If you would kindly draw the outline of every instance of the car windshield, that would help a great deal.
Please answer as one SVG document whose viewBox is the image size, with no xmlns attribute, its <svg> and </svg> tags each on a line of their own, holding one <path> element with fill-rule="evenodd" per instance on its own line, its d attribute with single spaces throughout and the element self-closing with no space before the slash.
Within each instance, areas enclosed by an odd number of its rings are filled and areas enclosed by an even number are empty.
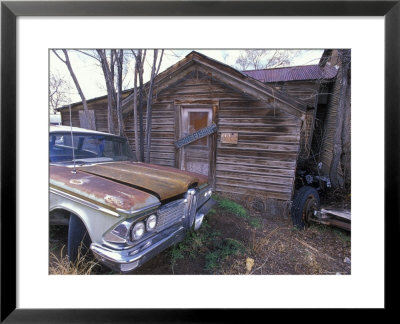
<svg viewBox="0 0 400 324">
<path fill-rule="evenodd" d="M 136 158 L 130 149 L 128 141 L 124 138 L 110 135 L 93 134 L 77 133 L 73 133 L 73 138 L 71 138 L 71 133 L 66 133 L 59 132 L 55 133 L 50 133 L 49 139 L 50 163 L 72 163 L 74 154 L 76 163 L 94 163 L 114 161 L 136 161 Z M 74 150 L 71 148 L 73 144 Z"/>
</svg>

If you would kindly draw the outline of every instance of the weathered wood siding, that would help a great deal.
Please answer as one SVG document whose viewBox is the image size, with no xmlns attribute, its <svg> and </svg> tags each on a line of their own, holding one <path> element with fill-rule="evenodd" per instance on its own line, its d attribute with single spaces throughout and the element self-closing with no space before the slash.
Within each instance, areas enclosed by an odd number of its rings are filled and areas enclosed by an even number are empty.
<svg viewBox="0 0 400 324">
<path fill-rule="evenodd" d="M 181 105 L 200 104 L 213 107 L 218 128 L 215 150 L 212 154 L 215 159 L 215 183 L 216 191 L 220 193 L 236 194 L 288 201 L 292 199 L 292 193 L 297 159 L 300 146 L 300 132 L 302 124 L 301 120 L 277 107 L 274 99 L 263 101 L 255 100 L 244 93 L 240 93 L 209 75 L 202 74 L 193 68 L 193 72 L 185 74 L 185 79 L 178 80 L 165 90 L 158 92 L 156 86 L 154 90 L 152 121 L 152 142 L 150 158 L 150 163 L 177 167 L 177 153 L 174 144 L 179 133 L 179 120 L 177 113 Z M 107 101 L 88 107 L 96 110 L 96 123 L 98 130 L 107 131 Z M 129 109 L 124 118 L 125 132 L 129 140 L 133 151 L 135 150 L 133 110 Z M 238 144 L 223 144 L 220 139 L 223 132 L 229 132 L 238 133 Z M 72 110 L 73 126 L 79 126 L 79 112 Z M 63 112 L 63 124 L 69 124 L 69 114 L 68 109 Z M 144 106 L 144 116 L 147 111 Z"/>
<path fill-rule="evenodd" d="M 320 90 L 320 85 L 322 80 L 303 80 L 299 81 L 290 81 L 275 83 L 267 83 L 272 86 L 286 94 L 301 100 L 308 106 L 309 110 L 307 111 L 305 123 L 303 125 L 301 130 L 300 147 L 299 159 L 308 159 L 310 152 L 315 120 L 316 109 L 318 104 L 318 94 Z"/>
<path fill-rule="evenodd" d="M 238 194 L 262 196 L 266 198 L 274 198 L 284 200 L 291 200 L 299 144 L 301 121 L 294 117 L 280 110 L 274 109 L 273 103 L 269 104 L 250 100 L 227 100 L 220 102 L 218 117 L 218 131 L 216 187 L 217 191 Z M 238 144 L 222 144 L 219 137 L 222 132 L 238 132 Z"/>
<path fill-rule="evenodd" d="M 212 81 L 209 77 L 193 71 L 187 75 L 185 79 L 181 80 L 160 93 L 157 93 L 157 87 L 155 87 L 152 111 L 152 136 L 150 158 L 150 163 L 176 167 L 175 132 L 178 131 L 179 121 L 175 121 L 176 114 L 176 110 L 179 109 L 180 104 L 205 103 L 212 105 L 212 102 L 218 102 L 219 100 L 235 98 L 242 99 L 241 95 L 225 87 L 218 81 Z M 125 131 L 131 145 L 133 151 L 135 151 L 134 124 L 133 112 L 131 109 L 125 118 Z M 144 129 L 146 124 L 146 106 L 143 107 L 144 125 Z M 147 147 L 145 147 L 145 152 L 147 151 Z"/>
<path fill-rule="evenodd" d="M 80 127 L 79 112 L 79 110 L 77 109 L 71 109 L 72 125 L 74 127 Z M 61 114 L 61 118 L 62 120 L 61 124 L 66 126 L 70 126 L 70 114 L 68 109 L 64 109 L 60 112 Z"/>
<path fill-rule="evenodd" d="M 276 83 L 270 84 L 284 93 L 301 100 L 306 103 L 310 107 L 315 107 L 316 97 L 320 88 L 320 80 L 315 80 L 309 81 L 305 80 L 303 81 L 287 81 L 283 83 Z"/>
<path fill-rule="evenodd" d="M 213 101 L 237 99 L 242 99 L 243 95 L 227 87 L 219 81 L 214 80 L 210 77 L 199 72 L 195 72 L 188 74 L 184 80 L 173 85 L 167 89 L 156 95 L 155 99 L 157 103 L 168 102 L 190 103 L 194 101 L 212 102 Z"/>
<path fill-rule="evenodd" d="M 197 74 L 189 76 L 183 81 L 158 94 L 153 110 L 153 118 L 151 162 L 167 165 L 174 165 L 174 136 L 176 124 L 173 119 L 174 109 L 178 109 L 180 103 L 192 103 L 199 100 L 203 103 L 208 101 L 219 103 L 217 113 L 217 124 L 218 128 L 216 158 L 216 177 L 215 182 L 217 192 L 247 195 L 254 195 L 285 200 L 291 200 L 296 164 L 296 160 L 299 150 L 301 120 L 275 107 L 272 99 L 269 103 L 249 99 L 246 95 L 238 93 L 218 81 Z M 238 144 L 224 144 L 220 142 L 221 132 L 238 132 Z"/>
<path fill-rule="evenodd" d="M 150 160 L 150 163 L 175 167 L 175 148 L 174 144 L 175 142 L 174 107 L 173 103 L 167 103 L 155 103 L 152 107 L 152 124 Z M 130 143 L 133 152 L 135 152 L 135 145 L 134 122 L 133 110 L 130 110 L 124 119 L 125 133 Z M 144 130 L 146 126 L 146 106 L 143 110 L 144 120 Z M 145 152 L 147 151 L 147 147 L 145 147 Z"/>
</svg>

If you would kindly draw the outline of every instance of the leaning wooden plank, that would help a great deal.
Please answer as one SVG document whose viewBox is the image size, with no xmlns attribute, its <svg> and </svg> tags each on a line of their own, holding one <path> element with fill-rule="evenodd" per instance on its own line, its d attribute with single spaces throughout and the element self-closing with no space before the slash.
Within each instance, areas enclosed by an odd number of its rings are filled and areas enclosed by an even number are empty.
<svg viewBox="0 0 400 324">
<path fill-rule="evenodd" d="M 351 220 L 351 212 L 347 210 L 341 210 L 325 209 L 321 208 L 321 213 L 324 214 L 330 214 L 339 217 L 344 218 L 350 220 Z"/>
</svg>

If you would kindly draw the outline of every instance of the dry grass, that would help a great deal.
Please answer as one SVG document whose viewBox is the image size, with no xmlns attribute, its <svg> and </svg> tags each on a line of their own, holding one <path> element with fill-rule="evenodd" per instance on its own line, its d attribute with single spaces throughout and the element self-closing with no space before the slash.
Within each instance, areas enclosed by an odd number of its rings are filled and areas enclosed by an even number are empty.
<svg viewBox="0 0 400 324">
<path fill-rule="evenodd" d="M 279 229 L 277 228 L 274 229 L 266 235 L 258 238 L 257 239 L 254 233 L 252 235 L 249 246 L 250 251 L 255 255 L 259 254 L 270 242 L 272 235 Z"/>
<path fill-rule="evenodd" d="M 304 257 L 304 262 L 306 267 L 307 267 L 309 275 L 310 274 L 321 274 L 325 272 L 323 269 L 323 266 L 320 261 L 313 253 L 308 251 Z"/>
<path fill-rule="evenodd" d="M 63 246 L 61 250 L 61 254 L 58 258 L 52 251 L 50 254 L 50 259 L 49 274 L 54 275 L 88 275 L 92 274 L 94 268 L 100 264 L 93 260 L 88 260 L 87 255 L 81 255 L 79 248 L 77 260 L 74 262 L 70 262 L 68 256 L 63 254 L 65 246 Z"/>
</svg>

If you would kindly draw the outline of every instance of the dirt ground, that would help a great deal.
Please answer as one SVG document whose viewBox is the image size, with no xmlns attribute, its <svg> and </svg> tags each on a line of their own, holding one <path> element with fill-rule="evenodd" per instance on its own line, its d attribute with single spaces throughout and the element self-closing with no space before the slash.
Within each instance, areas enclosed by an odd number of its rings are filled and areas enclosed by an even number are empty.
<svg viewBox="0 0 400 324">
<path fill-rule="evenodd" d="M 173 274 L 177 275 L 190 274 L 251 274 L 255 275 L 290 274 L 351 274 L 351 237 L 350 233 L 331 227 L 320 225 L 314 225 L 304 230 L 298 230 L 293 227 L 289 218 L 279 217 L 269 217 L 265 215 L 251 213 L 240 205 L 221 197 L 211 212 L 206 217 L 202 228 L 197 232 L 188 233 L 185 241 L 169 248 L 132 273 L 136 275 L 145 274 Z M 66 245 L 66 228 L 52 228 L 50 234 L 50 252 L 60 255 L 61 248 Z M 97 264 L 89 273 L 93 274 L 114 274 L 108 269 Z"/>
</svg>

